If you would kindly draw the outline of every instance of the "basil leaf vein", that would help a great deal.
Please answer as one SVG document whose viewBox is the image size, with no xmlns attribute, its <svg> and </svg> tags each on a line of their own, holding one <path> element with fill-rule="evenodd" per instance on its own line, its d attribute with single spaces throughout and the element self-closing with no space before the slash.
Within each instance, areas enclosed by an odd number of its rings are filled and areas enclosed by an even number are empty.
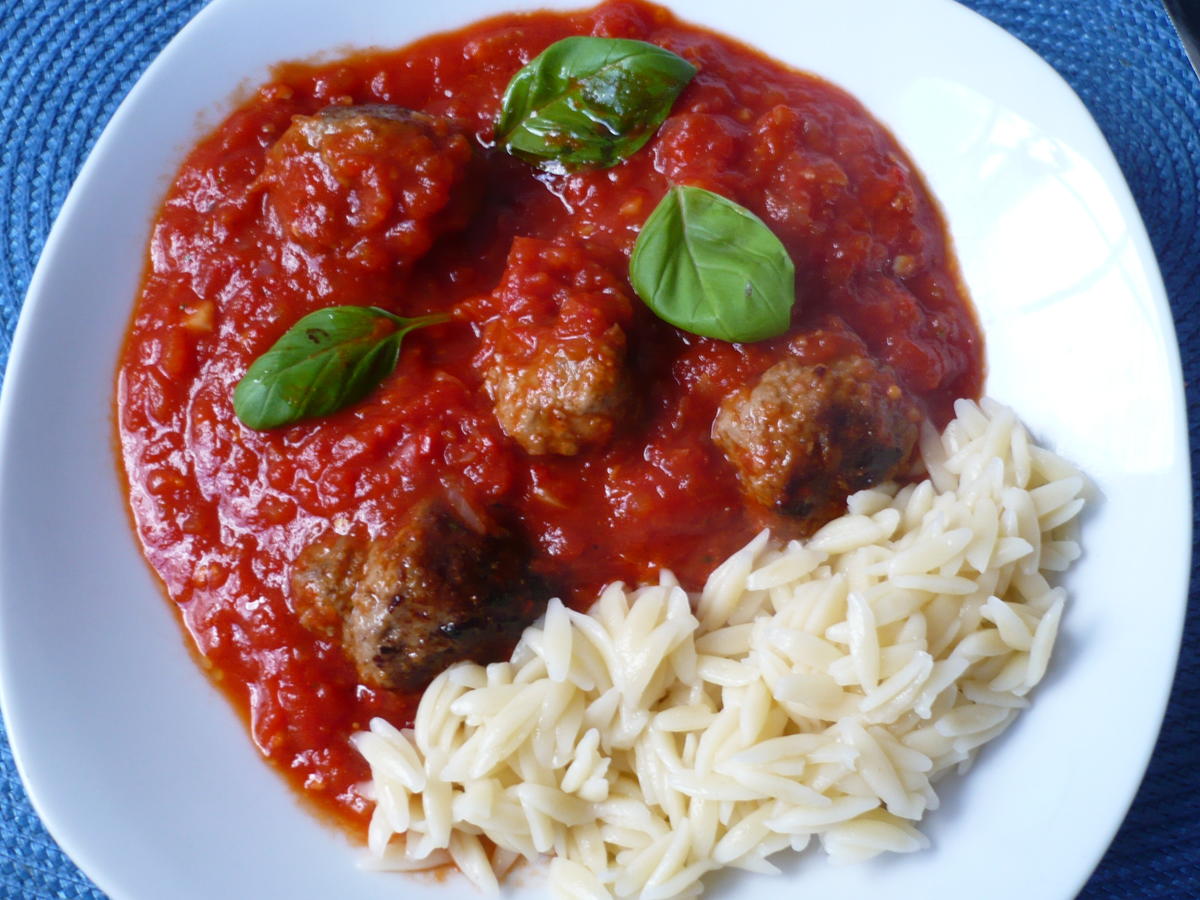
<svg viewBox="0 0 1200 900">
<path fill-rule="evenodd" d="M 697 70 L 691 63 L 659 46 L 636 40 L 579 36 L 563 39 L 551 45 L 518 72 L 508 84 L 496 124 L 497 141 L 506 151 L 554 172 L 583 167 L 611 167 L 641 148 L 664 120 L 678 96 Z"/>
<path fill-rule="evenodd" d="M 795 300 L 795 267 L 785 247 L 757 215 L 726 198 L 701 188 L 677 185 L 671 188 L 645 222 L 637 238 L 630 260 L 630 281 L 636 293 L 657 316 L 687 332 L 732 342 L 750 342 L 777 336 L 788 329 Z"/>
<path fill-rule="evenodd" d="M 255 360 L 234 390 L 234 411 L 247 427 L 263 430 L 327 415 L 362 399 L 396 368 L 403 337 L 413 330 L 449 320 L 443 313 L 408 319 L 376 307 L 335 306 L 321 309 L 300 318 L 272 347 Z"/>
</svg>

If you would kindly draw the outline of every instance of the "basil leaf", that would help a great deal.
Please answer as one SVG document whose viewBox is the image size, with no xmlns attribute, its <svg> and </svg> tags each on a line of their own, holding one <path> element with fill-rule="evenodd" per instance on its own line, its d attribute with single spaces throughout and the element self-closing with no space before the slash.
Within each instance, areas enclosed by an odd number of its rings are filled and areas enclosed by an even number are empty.
<svg viewBox="0 0 1200 900">
<path fill-rule="evenodd" d="M 795 298 L 795 274 L 793 262 L 783 244 L 757 216 L 734 202 L 710 191 L 688 186 L 673 186 L 643 224 L 631 255 L 629 275 L 634 290 L 657 316 L 687 332 L 732 342 L 750 342 L 777 336 L 788 329 Z"/>
<path fill-rule="evenodd" d="M 448 320 L 448 315 L 438 314 L 408 319 L 375 307 L 337 306 L 318 310 L 301 318 L 266 352 L 253 363 L 234 391 L 234 410 L 240 420 L 250 428 L 262 430 L 330 414 L 364 397 L 395 369 L 403 337 L 412 330 Z"/>
<path fill-rule="evenodd" d="M 569 37 L 551 45 L 513 76 L 505 92 L 496 126 L 496 138 L 506 151 L 554 172 L 579 167 L 611 167 L 642 147 L 665 118 L 678 95 L 698 70 L 690 62 L 660 47 L 642 41 L 595 37 Z"/>
</svg>

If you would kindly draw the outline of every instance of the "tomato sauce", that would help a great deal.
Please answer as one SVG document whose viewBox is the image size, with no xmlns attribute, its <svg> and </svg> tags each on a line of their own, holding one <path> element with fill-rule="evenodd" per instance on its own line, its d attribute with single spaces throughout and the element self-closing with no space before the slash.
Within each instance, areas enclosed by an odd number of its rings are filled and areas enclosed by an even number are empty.
<svg viewBox="0 0 1200 900">
<path fill-rule="evenodd" d="M 954 398 L 980 394 L 983 343 L 960 283 L 938 211 L 917 173 L 890 135 L 844 92 L 637 0 L 614 0 L 587 12 L 506 15 L 396 51 L 367 53 L 334 62 L 286 65 L 188 154 L 154 223 L 144 284 L 138 297 L 118 373 L 119 434 L 137 534 L 213 677 L 245 714 L 258 747 L 299 790 L 354 831 L 365 826 L 367 805 L 352 788 L 369 773 L 346 739 L 377 714 L 403 725 L 418 699 L 361 685 L 339 647 L 301 628 L 288 602 L 289 566 L 301 549 L 332 525 L 382 533 L 421 492 L 441 484 L 513 510 L 530 533 L 540 564 L 557 572 L 572 604 L 585 607 L 601 583 L 652 578 L 665 565 L 693 587 L 758 529 L 730 467 L 708 437 L 718 401 L 788 352 L 814 363 L 862 345 L 888 366 L 937 424 L 949 419 Z M 640 407 L 607 445 L 572 457 L 528 456 L 501 431 L 475 361 L 481 333 L 475 317 L 500 282 L 515 238 L 566 239 L 608 260 L 620 281 L 639 227 L 673 182 L 709 188 L 753 209 L 783 241 L 797 266 L 799 298 L 788 335 L 746 346 L 681 333 L 637 306 L 630 330 Z M 289 240 L 264 202 L 259 181 L 270 150 L 296 115 L 311 115 L 327 105 L 387 103 L 459 120 L 474 134 L 487 167 L 480 201 L 464 230 L 447 237 L 425 236 L 412 265 L 397 266 L 386 241 L 355 243 L 347 253 L 314 252 Z M 653 140 L 615 169 L 548 175 L 493 148 L 493 123 L 508 79 L 545 46 L 572 33 L 634 38 L 665 46 L 699 67 Z M 233 415 L 232 391 L 252 361 L 303 315 L 323 306 L 377 304 L 404 316 L 450 310 L 456 321 L 409 334 L 396 372 L 366 399 L 329 417 L 265 432 L 246 429 Z M 332 243 L 340 239 L 334 219 L 318 223 Z"/>
</svg>

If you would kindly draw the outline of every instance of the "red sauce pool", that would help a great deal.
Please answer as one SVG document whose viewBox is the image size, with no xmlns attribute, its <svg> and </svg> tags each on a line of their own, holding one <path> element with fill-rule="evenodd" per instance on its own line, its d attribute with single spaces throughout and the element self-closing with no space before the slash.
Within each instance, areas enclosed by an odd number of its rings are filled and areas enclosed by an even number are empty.
<svg viewBox="0 0 1200 900">
<path fill-rule="evenodd" d="M 298 551 L 336 522 L 379 533 L 430 485 L 451 482 L 484 503 L 505 503 L 528 527 L 542 562 L 562 574 L 574 605 L 586 605 L 601 582 L 652 578 L 665 565 L 693 586 L 757 530 L 730 467 L 708 437 L 718 400 L 790 351 L 814 363 L 858 342 L 890 367 L 938 425 L 949 419 L 954 398 L 978 396 L 983 376 L 982 341 L 956 271 L 939 213 L 912 165 L 887 132 L 844 92 L 637 0 L 614 0 L 587 12 L 505 15 L 392 52 L 367 53 L 332 63 L 286 65 L 186 157 L 154 224 L 144 285 L 138 297 L 118 373 L 119 438 L 136 527 L 145 550 L 212 675 L 246 716 L 258 747 L 302 793 L 355 832 L 366 826 L 365 804 L 352 788 L 369 773 L 346 739 L 377 714 L 404 724 L 417 700 L 360 685 L 340 649 L 300 627 L 288 603 L 288 571 Z M 683 334 L 638 310 L 632 335 L 642 403 L 638 416 L 608 446 L 573 457 L 529 457 L 500 431 L 472 358 L 479 348 L 478 330 L 460 323 L 410 334 L 396 373 L 364 401 L 325 419 L 266 432 L 247 430 L 234 417 L 231 393 L 251 362 L 303 314 L 334 304 L 382 305 L 404 315 L 460 309 L 497 287 L 515 237 L 573 237 L 624 267 L 638 229 L 672 182 L 716 190 L 757 212 L 784 242 L 797 265 L 800 300 L 788 336 L 740 346 Z M 285 238 L 254 185 L 270 148 L 297 114 L 311 114 L 331 104 L 386 103 L 459 119 L 488 149 L 503 90 L 516 70 L 549 44 L 572 33 L 635 38 L 665 46 L 700 69 L 651 143 L 613 170 L 549 176 L 500 153 L 487 152 L 487 195 L 464 233 L 440 240 L 403 276 L 384 252 L 355 259 L 307 251 Z"/>
</svg>

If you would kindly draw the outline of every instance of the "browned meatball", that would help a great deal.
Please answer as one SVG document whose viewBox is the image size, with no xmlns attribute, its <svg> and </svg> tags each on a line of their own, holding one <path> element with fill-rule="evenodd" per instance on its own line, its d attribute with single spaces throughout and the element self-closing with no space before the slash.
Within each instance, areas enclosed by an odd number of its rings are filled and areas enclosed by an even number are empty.
<svg viewBox="0 0 1200 900">
<path fill-rule="evenodd" d="M 327 639 L 339 639 L 342 627 L 355 586 L 361 574 L 368 543 L 365 538 L 358 535 L 344 535 L 330 531 L 304 548 L 293 563 L 291 575 L 293 607 L 304 627 Z"/>
<path fill-rule="evenodd" d="M 843 512 L 846 496 L 895 476 L 908 464 L 918 436 L 920 413 L 889 371 L 863 356 L 848 356 L 827 364 L 807 365 L 790 358 L 771 366 L 754 384 L 735 391 L 722 402 L 713 425 L 713 438 L 737 471 L 743 493 L 762 507 L 800 519 L 800 531 L 807 534 Z"/>
<path fill-rule="evenodd" d="M 606 442 L 632 407 L 625 327 L 632 317 L 632 305 L 621 279 L 578 243 L 518 238 L 514 243 L 503 280 L 492 297 L 494 317 L 484 331 L 484 381 L 502 429 L 529 454 L 573 455 Z"/>
<path fill-rule="evenodd" d="M 452 120 L 387 105 L 330 107 L 313 116 L 298 116 L 268 152 L 262 179 L 282 227 L 291 238 L 312 252 L 332 252 L 344 260 L 370 269 L 409 264 L 425 253 L 441 233 L 462 228 L 477 205 L 481 184 L 477 157 L 470 136 Z"/>
<path fill-rule="evenodd" d="M 415 505 L 401 528 L 391 537 L 367 541 L 349 536 L 322 537 L 298 556 L 291 578 L 295 609 L 303 624 L 321 635 L 338 638 L 364 683 L 397 690 L 418 691 L 450 664 L 467 659 L 485 663 L 507 658 L 524 628 L 540 615 L 548 596 L 544 582 L 529 571 L 529 549 L 519 538 L 472 515 L 466 517 L 440 498 Z"/>
<path fill-rule="evenodd" d="M 592 339 L 563 342 L 541 347 L 529 358 L 516 365 L 501 357 L 486 373 L 486 387 L 495 404 L 495 413 L 504 431 L 531 454 L 576 455 L 582 448 L 605 443 L 630 399 L 625 368 L 625 333 L 616 325 L 608 330 Z"/>
</svg>

